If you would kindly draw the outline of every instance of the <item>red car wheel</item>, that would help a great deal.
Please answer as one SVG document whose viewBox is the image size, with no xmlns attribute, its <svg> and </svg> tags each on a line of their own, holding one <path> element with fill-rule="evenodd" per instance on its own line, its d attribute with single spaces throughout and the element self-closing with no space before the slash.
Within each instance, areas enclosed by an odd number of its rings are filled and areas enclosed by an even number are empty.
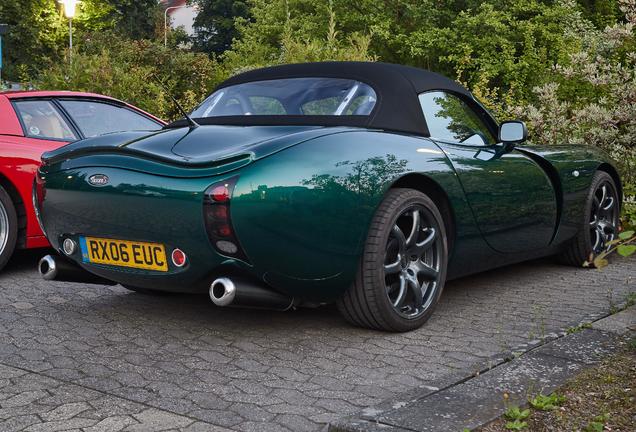
<svg viewBox="0 0 636 432">
<path fill-rule="evenodd" d="M 16 246 L 18 227 L 16 211 L 11 198 L 4 188 L 0 187 L 0 271 L 7 264 Z"/>
</svg>

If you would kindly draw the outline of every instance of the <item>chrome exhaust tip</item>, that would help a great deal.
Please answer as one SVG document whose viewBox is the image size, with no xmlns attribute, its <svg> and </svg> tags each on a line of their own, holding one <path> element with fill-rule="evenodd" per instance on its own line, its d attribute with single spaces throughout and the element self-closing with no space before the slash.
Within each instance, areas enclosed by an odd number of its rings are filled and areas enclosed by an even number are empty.
<svg viewBox="0 0 636 432">
<path fill-rule="evenodd" d="M 227 306 L 231 305 L 234 301 L 236 294 L 236 287 L 234 283 L 228 278 L 222 277 L 214 280 L 210 286 L 209 293 L 210 298 L 216 306 Z"/>
<path fill-rule="evenodd" d="M 294 299 L 286 296 L 270 289 L 267 285 L 249 279 L 238 277 L 231 279 L 227 277 L 221 277 L 214 280 L 211 284 L 209 290 L 209 297 L 216 306 L 227 307 L 239 307 L 261 309 L 270 309 L 282 311 L 288 310 L 294 306 Z"/>
<path fill-rule="evenodd" d="M 51 255 L 47 255 L 40 259 L 38 266 L 38 270 L 43 279 L 48 280 L 53 280 L 56 278 L 58 271 L 55 259 Z"/>
<path fill-rule="evenodd" d="M 58 256 L 46 255 L 38 262 L 38 271 L 42 278 L 49 281 L 73 282 L 106 285 L 115 285 L 116 282 L 102 278 L 83 269 L 73 262 L 63 256 Z"/>
</svg>

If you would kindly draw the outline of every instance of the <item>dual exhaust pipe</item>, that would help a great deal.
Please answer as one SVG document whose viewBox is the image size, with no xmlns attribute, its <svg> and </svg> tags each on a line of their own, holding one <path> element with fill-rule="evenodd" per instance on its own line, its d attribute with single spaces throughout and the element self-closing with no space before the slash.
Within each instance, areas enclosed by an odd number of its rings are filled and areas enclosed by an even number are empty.
<svg viewBox="0 0 636 432">
<path fill-rule="evenodd" d="M 215 305 L 222 307 L 241 307 L 285 311 L 291 309 L 294 305 L 294 299 L 269 289 L 258 283 L 244 278 L 237 278 L 221 277 L 214 280 L 209 287 L 209 297 Z M 115 282 L 97 276 L 85 270 L 66 258 L 59 256 L 46 255 L 39 261 L 38 270 L 43 279 L 48 280 L 106 285 L 116 285 Z"/>
</svg>

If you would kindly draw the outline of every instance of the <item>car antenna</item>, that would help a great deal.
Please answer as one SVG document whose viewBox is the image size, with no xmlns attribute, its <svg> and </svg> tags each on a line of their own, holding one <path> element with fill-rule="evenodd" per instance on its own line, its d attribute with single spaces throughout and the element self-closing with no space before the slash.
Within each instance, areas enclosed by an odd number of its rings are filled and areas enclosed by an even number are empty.
<svg viewBox="0 0 636 432">
<path fill-rule="evenodd" d="M 189 115 L 179 103 L 177 100 L 171 93 L 168 89 L 162 82 L 155 74 L 151 74 L 151 76 L 159 85 L 165 92 L 170 98 L 181 113 L 185 118 L 189 125 L 190 129 L 194 129 L 200 126 L 196 121 L 189 116 Z"/>
</svg>

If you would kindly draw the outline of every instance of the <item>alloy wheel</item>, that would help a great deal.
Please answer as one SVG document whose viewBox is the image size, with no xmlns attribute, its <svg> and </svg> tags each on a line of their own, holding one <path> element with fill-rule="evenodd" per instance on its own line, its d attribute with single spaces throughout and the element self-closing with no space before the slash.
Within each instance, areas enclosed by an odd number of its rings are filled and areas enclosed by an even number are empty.
<svg viewBox="0 0 636 432">
<path fill-rule="evenodd" d="M 401 213 L 392 227 L 386 246 L 386 252 L 384 264 L 384 270 L 386 293 L 394 310 L 402 316 L 409 319 L 415 319 L 422 315 L 430 306 L 440 285 L 440 264 L 442 249 L 440 237 L 440 230 L 429 210 L 420 205 L 414 205 Z"/>
<path fill-rule="evenodd" d="M 10 230 L 9 225 L 9 219 L 7 211 L 4 205 L 0 204 L 0 255 L 4 251 L 7 245 L 9 237 Z"/>
<path fill-rule="evenodd" d="M 618 196 L 614 187 L 609 181 L 603 181 L 597 188 L 594 194 L 589 224 L 590 236 L 593 254 L 597 254 L 606 250 L 611 246 L 610 242 L 615 239 L 618 231 L 618 211 L 619 207 L 618 200 Z"/>
</svg>

